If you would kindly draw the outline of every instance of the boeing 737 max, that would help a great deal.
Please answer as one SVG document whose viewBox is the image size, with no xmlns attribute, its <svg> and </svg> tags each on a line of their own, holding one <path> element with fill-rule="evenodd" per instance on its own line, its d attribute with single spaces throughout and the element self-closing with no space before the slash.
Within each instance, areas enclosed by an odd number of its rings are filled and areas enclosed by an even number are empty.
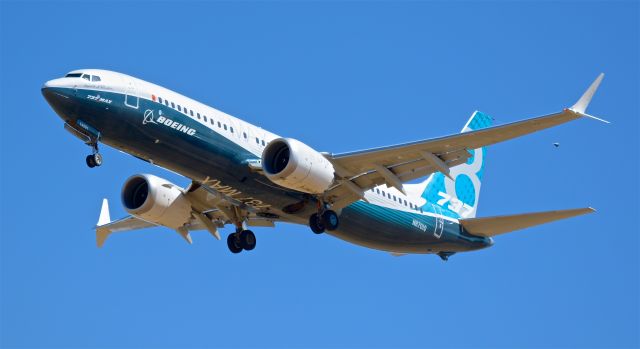
<svg viewBox="0 0 640 349">
<path fill-rule="evenodd" d="M 108 201 L 104 200 L 96 229 L 97 245 L 102 247 L 109 234 L 164 225 L 176 231 L 191 244 L 191 230 L 206 230 L 220 240 L 219 228 L 232 223 L 236 231 L 227 237 L 228 248 L 234 253 L 256 248 L 256 238 L 250 227 L 273 227 L 278 221 L 308 225 L 316 235 L 325 232 L 352 243 L 397 254 L 418 253 L 435 253 L 445 260 L 453 253 L 491 247 L 493 236 L 557 220 L 593 212 L 592 208 L 585 208 L 495 217 L 476 218 L 487 146 L 584 117 L 596 118 L 585 113 L 586 109 L 603 76 L 598 77 L 574 106 L 552 114 L 499 126 L 492 126 L 492 118 L 481 112 L 475 111 L 459 134 L 391 146 L 339 154 L 319 152 L 299 140 L 281 137 L 170 90 L 130 76 L 106 70 L 81 69 L 45 83 L 42 92 L 46 100 L 64 122 L 64 128 L 91 147 L 93 153 L 85 158 L 89 167 L 101 166 L 103 160 L 97 145 L 103 143 L 148 162 L 188 177 L 192 182 L 186 189 L 150 174 L 133 175 L 123 184 L 121 200 L 129 216 L 115 221 L 110 220 Z M 407 183 L 426 177 L 421 183 Z"/>
</svg>

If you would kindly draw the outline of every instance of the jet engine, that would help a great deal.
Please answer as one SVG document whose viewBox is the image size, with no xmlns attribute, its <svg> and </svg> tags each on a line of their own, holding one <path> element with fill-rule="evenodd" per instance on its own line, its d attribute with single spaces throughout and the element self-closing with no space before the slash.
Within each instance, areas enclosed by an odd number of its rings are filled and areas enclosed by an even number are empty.
<svg viewBox="0 0 640 349">
<path fill-rule="evenodd" d="M 332 184 L 334 180 L 334 166 L 321 154 L 307 145 L 297 140 L 289 138 L 279 138 L 270 142 L 264 150 L 262 156 L 262 164 L 264 172 L 271 181 L 277 184 L 287 188 L 313 194 L 320 194 L 327 190 Z"/>
<path fill-rule="evenodd" d="M 171 183 L 166 180 L 150 174 L 139 174 L 128 178 L 123 186 L 121 196 L 124 207 L 128 213 L 146 221 L 176 229 L 182 226 L 190 220 L 192 211 L 190 202 L 184 195 L 181 188 Z"/>
</svg>

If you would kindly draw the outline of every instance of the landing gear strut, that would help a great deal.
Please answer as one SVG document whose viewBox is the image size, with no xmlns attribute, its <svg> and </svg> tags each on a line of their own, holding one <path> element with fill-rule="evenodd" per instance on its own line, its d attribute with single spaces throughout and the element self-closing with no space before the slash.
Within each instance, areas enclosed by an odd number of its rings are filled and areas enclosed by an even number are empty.
<svg viewBox="0 0 640 349">
<path fill-rule="evenodd" d="M 101 155 L 98 150 L 98 144 L 97 142 L 89 145 L 92 147 L 92 154 L 88 155 L 86 158 L 86 163 L 89 168 L 97 167 L 98 166 L 102 165 L 103 160 Z"/>
<path fill-rule="evenodd" d="M 332 231 L 337 229 L 339 225 L 339 219 L 337 214 L 334 210 L 324 209 L 324 204 L 320 204 L 318 212 L 311 215 L 309 219 L 309 225 L 312 231 L 316 234 L 320 234 L 326 231 Z"/>
<path fill-rule="evenodd" d="M 235 254 L 239 253 L 243 250 L 249 251 L 254 249 L 256 245 L 257 240 L 254 234 L 251 230 L 239 230 L 234 233 L 230 234 L 227 239 L 227 244 L 230 251 Z"/>
</svg>

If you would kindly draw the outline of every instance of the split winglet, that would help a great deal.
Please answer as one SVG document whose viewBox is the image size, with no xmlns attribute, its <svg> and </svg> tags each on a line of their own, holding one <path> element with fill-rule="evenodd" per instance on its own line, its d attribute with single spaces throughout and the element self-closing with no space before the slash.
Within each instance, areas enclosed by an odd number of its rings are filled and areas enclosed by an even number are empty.
<svg viewBox="0 0 640 349">
<path fill-rule="evenodd" d="M 111 222 L 109 208 L 108 200 L 104 197 L 102 204 L 101 210 L 98 222 L 97 223 L 97 227 L 102 226 Z"/>
<path fill-rule="evenodd" d="M 98 248 L 102 247 L 107 239 L 111 232 L 109 229 L 101 228 L 100 227 L 111 223 L 108 200 L 104 197 L 96 229 L 96 243 Z"/>
<path fill-rule="evenodd" d="M 590 86 L 584 93 L 581 97 L 569 110 L 570 110 L 582 116 L 588 117 L 605 123 L 610 123 L 610 122 L 594 116 L 585 113 L 587 109 L 604 76 L 604 73 L 601 73 L 593 82 Z"/>
</svg>

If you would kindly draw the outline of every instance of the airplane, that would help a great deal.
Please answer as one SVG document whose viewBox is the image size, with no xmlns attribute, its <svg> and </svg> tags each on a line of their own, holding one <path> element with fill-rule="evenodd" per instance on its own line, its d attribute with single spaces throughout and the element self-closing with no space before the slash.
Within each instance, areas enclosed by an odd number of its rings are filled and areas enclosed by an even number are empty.
<svg viewBox="0 0 640 349">
<path fill-rule="evenodd" d="M 191 231 L 205 230 L 220 241 L 219 229 L 232 224 L 236 230 L 227 236 L 227 247 L 233 253 L 254 250 L 257 240 L 250 227 L 272 227 L 281 222 L 307 225 L 314 234 L 326 233 L 350 243 L 388 252 L 396 256 L 408 254 L 435 254 L 445 261 L 455 253 L 479 250 L 493 245 L 495 236 L 549 222 L 594 212 L 591 207 L 490 217 L 476 217 L 487 146 L 585 117 L 607 122 L 585 112 L 604 75 L 600 74 L 575 104 L 556 113 L 495 126 L 491 116 L 475 110 L 459 134 L 376 148 L 336 154 L 318 151 L 299 140 L 280 136 L 158 85 L 122 73 L 97 69 L 80 69 L 46 82 L 41 89 L 44 98 L 64 123 L 64 128 L 92 149 L 85 162 L 90 167 L 100 167 L 104 162 L 97 146 L 102 143 L 157 166 L 187 177 L 192 182 L 184 188 L 151 174 L 136 174 L 126 180 L 121 191 L 121 202 L 129 216 L 111 221 L 108 201 L 104 198 L 96 228 L 96 246 L 102 247 L 110 234 L 160 226 L 174 230 L 188 242 L 192 244 Z"/>
</svg>

